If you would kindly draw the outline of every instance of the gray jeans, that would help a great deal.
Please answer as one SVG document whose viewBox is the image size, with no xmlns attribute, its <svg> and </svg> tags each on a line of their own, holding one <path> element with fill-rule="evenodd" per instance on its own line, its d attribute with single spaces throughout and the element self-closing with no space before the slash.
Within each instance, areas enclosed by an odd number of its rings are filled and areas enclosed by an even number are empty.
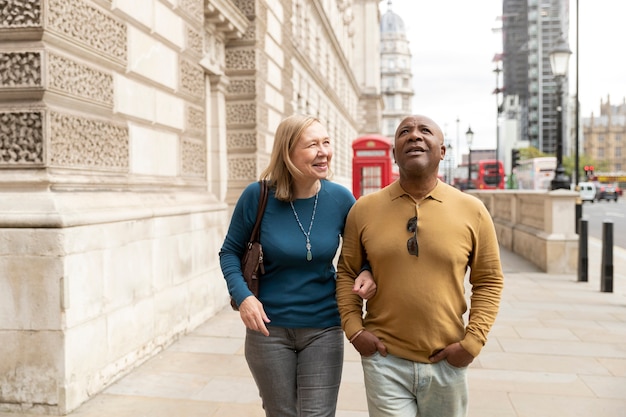
<svg viewBox="0 0 626 417">
<path fill-rule="evenodd" d="M 342 331 L 339 326 L 322 329 L 296 329 L 268 326 L 270 335 L 267 337 L 258 332 L 247 330 L 245 345 L 245 356 L 249 367 L 257 385 L 267 417 L 331 417 L 335 416 L 339 387 L 342 373 L 344 344 Z"/>
</svg>

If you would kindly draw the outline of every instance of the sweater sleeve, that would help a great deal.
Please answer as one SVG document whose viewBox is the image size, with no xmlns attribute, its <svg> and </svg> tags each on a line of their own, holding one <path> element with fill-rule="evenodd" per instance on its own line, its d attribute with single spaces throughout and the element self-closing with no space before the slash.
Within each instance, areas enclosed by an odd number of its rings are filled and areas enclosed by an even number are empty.
<svg viewBox="0 0 626 417">
<path fill-rule="evenodd" d="M 493 222 L 486 208 L 482 206 L 480 216 L 480 221 L 472 260 L 470 265 L 471 269 L 469 278 L 472 288 L 469 317 L 464 338 L 461 343 L 465 350 L 476 357 L 486 342 L 488 333 L 492 326 L 498 313 L 504 279 L 501 267 L 498 242 Z"/>
<path fill-rule="evenodd" d="M 260 193 L 260 187 L 259 183 L 252 183 L 244 190 L 236 204 L 227 233 L 219 254 L 221 270 L 226 281 L 229 293 L 235 300 L 238 306 L 245 298 L 253 294 L 248 288 L 243 277 L 241 266 L 241 259 L 255 223 L 259 197 Z"/>
<path fill-rule="evenodd" d="M 363 301 L 360 296 L 352 292 L 355 279 L 363 266 L 364 258 L 363 251 L 360 241 L 360 232 L 357 223 L 357 203 L 352 208 L 347 217 L 344 233 L 342 247 L 337 269 L 337 274 L 336 293 L 339 311 L 341 316 L 342 327 L 347 337 L 349 338 L 364 327 L 362 318 L 363 310 Z"/>
</svg>

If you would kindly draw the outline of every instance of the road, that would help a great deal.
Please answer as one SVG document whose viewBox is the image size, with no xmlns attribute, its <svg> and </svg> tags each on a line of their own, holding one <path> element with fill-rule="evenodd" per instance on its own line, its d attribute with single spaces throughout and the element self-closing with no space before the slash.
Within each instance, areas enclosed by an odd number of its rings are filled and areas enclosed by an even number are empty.
<svg viewBox="0 0 626 417">
<path fill-rule="evenodd" d="M 613 222 L 613 242 L 614 246 L 618 246 L 626 249 L 626 201 L 623 197 L 618 199 L 617 203 L 612 201 L 604 201 L 592 203 L 587 202 L 583 204 L 582 214 L 582 218 L 588 220 L 588 235 L 598 239 L 602 239 L 603 227 L 604 222 Z"/>
</svg>

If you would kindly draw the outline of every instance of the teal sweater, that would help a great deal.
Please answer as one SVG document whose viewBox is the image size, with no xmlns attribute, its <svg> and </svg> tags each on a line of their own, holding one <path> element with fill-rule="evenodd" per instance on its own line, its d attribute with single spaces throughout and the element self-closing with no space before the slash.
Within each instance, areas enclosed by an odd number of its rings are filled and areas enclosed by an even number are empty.
<svg viewBox="0 0 626 417">
<path fill-rule="evenodd" d="M 346 217 L 355 200 L 350 191 L 341 185 L 325 180 L 321 184 L 315 216 L 310 235 L 312 261 L 306 260 L 306 239 L 297 222 L 289 203 L 277 200 L 271 188 L 261 227 L 261 242 L 263 247 L 265 274 L 260 277 L 260 292 L 259 297 L 270 320 L 270 325 L 291 328 L 321 328 L 339 325 L 340 321 L 335 294 L 336 272 L 333 262 L 340 244 Z M 229 292 L 238 304 L 251 294 L 244 281 L 241 271 L 240 260 L 255 221 L 260 189 L 259 183 L 253 183 L 246 187 L 235 207 L 226 238 L 219 253 L 221 269 L 226 280 Z M 304 230 L 308 231 L 314 207 L 315 197 L 293 201 L 294 206 Z"/>
</svg>

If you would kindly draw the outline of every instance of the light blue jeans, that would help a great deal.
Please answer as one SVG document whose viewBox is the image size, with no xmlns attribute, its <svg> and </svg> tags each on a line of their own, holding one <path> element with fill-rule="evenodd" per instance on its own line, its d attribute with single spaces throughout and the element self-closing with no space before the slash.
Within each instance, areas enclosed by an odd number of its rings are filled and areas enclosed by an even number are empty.
<svg viewBox="0 0 626 417">
<path fill-rule="evenodd" d="M 322 329 L 296 329 L 268 326 L 270 335 L 267 337 L 258 332 L 247 330 L 245 345 L 245 356 L 259 391 L 267 417 L 331 417 L 335 416 L 339 388 L 343 364 L 343 332 L 339 326 Z"/>
<path fill-rule="evenodd" d="M 468 393 L 467 368 L 458 368 L 454 367 L 444 360 L 434 364 L 418 363 L 403 359 L 389 354 L 385 357 L 377 353 L 369 357 L 362 357 L 362 361 L 369 412 L 369 417 L 463 417 L 467 416 Z"/>
</svg>

